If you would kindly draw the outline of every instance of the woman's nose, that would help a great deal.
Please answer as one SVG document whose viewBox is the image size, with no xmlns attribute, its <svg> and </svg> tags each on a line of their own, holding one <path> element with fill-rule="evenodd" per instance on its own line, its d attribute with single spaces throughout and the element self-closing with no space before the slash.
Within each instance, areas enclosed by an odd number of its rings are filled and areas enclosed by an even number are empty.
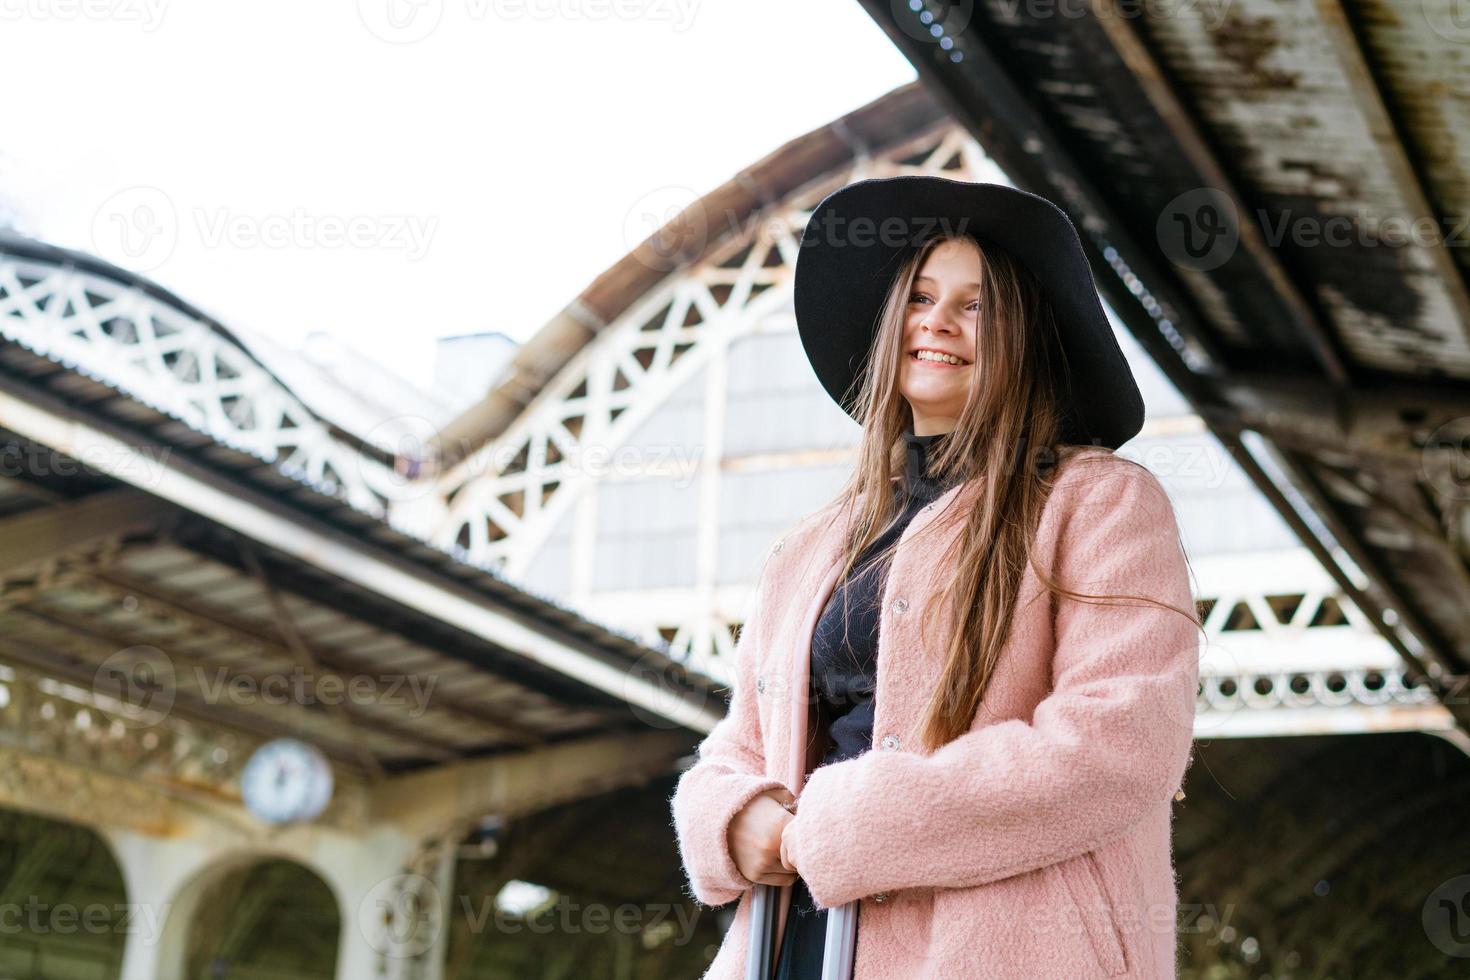
<svg viewBox="0 0 1470 980">
<path fill-rule="evenodd" d="M 952 333 L 959 331 L 959 325 L 953 315 L 943 308 L 936 307 L 921 321 L 921 325 L 932 331 L 940 330 Z"/>
</svg>

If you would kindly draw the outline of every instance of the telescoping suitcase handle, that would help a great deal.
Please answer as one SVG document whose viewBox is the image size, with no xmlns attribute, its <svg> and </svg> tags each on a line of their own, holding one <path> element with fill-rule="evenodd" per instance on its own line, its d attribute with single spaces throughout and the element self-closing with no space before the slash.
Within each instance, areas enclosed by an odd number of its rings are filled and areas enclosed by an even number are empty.
<svg viewBox="0 0 1470 980">
<path fill-rule="evenodd" d="M 774 964 L 773 947 L 777 921 L 779 893 L 776 885 L 756 884 L 753 890 L 749 936 L 746 964 L 745 980 L 771 980 Z"/>
<path fill-rule="evenodd" d="M 774 941 L 779 909 L 779 889 L 774 885 L 756 884 L 752 899 L 751 924 L 747 954 L 745 980 L 772 980 L 774 965 Z M 858 903 L 854 901 L 828 911 L 821 980 L 852 980 L 853 973 Z"/>
</svg>

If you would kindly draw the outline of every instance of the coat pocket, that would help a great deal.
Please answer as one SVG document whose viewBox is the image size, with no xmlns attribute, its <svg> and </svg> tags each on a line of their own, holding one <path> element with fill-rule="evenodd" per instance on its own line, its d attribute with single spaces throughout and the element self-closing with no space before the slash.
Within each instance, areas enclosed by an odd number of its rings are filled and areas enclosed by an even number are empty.
<svg viewBox="0 0 1470 980">
<path fill-rule="evenodd" d="M 1127 963 L 1114 912 L 1102 880 L 1102 873 L 1095 852 L 1091 851 L 1062 862 L 1058 867 L 1070 892 L 1079 917 L 1094 949 L 1099 964 L 1107 977 L 1127 973 Z"/>
</svg>

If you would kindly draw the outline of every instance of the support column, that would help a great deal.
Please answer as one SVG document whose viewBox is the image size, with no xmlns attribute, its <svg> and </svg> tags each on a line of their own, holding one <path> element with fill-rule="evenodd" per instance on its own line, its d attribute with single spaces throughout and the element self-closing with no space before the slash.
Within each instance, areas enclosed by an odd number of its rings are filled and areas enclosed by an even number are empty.
<svg viewBox="0 0 1470 980">
<path fill-rule="evenodd" d="M 126 829 L 100 828 L 99 833 L 109 841 L 119 862 L 127 888 L 130 914 L 120 980 L 189 980 L 185 975 L 188 929 L 206 889 L 200 880 L 208 867 L 218 863 L 218 857 L 200 840 L 152 837 Z M 200 882 L 200 887 L 189 887 L 191 882 Z"/>
</svg>

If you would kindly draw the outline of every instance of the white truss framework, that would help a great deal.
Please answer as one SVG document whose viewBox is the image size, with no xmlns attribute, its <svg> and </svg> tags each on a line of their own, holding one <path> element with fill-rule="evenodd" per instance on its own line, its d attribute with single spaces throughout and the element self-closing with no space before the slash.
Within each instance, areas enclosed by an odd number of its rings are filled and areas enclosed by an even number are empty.
<svg viewBox="0 0 1470 980">
<path fill-rule="evenodd" d="M 255 358 L 198 315 L 157 298 L 123 275 L 112 277 L 71 264 L 0 248 L 0 336 L 104 383 L 226 445 L 252 455 L 324 493 L 341 498 L 357 510 L 387 520 L 389 502 L 405 491 L 405 481 L 386 463 L 339 439 Z"/>
</svg>

